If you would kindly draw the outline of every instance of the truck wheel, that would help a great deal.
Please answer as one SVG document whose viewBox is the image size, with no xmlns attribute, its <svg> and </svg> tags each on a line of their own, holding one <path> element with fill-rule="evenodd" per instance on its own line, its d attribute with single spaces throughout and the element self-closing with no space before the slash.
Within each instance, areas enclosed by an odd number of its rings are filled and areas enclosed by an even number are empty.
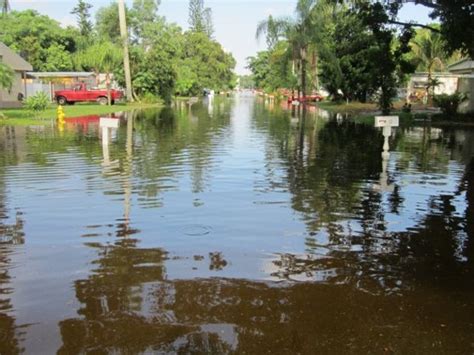
<svg viewBox="0 0 474 355">
<path fill-rule="evenodd" d="M 61 96 L 62 97 L 58 97 L 57 99 L 57 103 L 60 105 L 66 105 L 68 103 L 66 98 Z"/>
<path fill-rule="evenodd" d="M 111 100 L 111 105 L 115 105 L 115 100 Z"/>
<path fill-rule="evenodd" d="M 101 105 L 107 105 L 108 103 L 108 99 L 105 97 L 99 97 L 97 100 L 97 102 Z"/>
</svg>

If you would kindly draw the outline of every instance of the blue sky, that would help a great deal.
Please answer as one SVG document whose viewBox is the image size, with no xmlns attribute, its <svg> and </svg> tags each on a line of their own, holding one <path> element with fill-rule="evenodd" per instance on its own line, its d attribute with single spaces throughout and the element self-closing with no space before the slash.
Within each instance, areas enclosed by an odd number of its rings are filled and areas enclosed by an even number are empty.
<svg viewBox="0 0 474 355">
<path fill-rule="evenodd" d="M 255 39 L 255 30 L 258 22 L 270 15 L 279 16 L 287 16 L 292 15 L 297 0 L 245 0 L 241 1 L 235 0 L 207 0 L 205 5 L 212 8 L 215 30 L 215 37 L 228 51 L 232 52 L 238 63 L 236 68 L 238 73 L 245 73 L 246 58 L 265 48 L 264 39 L 259 42 Z M 23 10 L 29 8 L 35 9 L 42 13 L 46 14 L 64 24 L 75 24 L 75 17 L 69 13 L 78 0 L 11 0 L 11 5 L 14 10 Z M 170 21 L 178 24 L 185 29 L 187 25 L 188 13 L 188 0 L 162 0 L 159 12 Z M 424 23 L 429 22 L 428 15 L 429 11 L 424 7 L 411 4 L 406 4 L 400 15 L 401 20 L 412 20 Z M 93 6 L 94 11 L 110 2 L 109 0 L 88 0 Z M 132 0 L 125 0 L 131 6 Z"/>
</svg>

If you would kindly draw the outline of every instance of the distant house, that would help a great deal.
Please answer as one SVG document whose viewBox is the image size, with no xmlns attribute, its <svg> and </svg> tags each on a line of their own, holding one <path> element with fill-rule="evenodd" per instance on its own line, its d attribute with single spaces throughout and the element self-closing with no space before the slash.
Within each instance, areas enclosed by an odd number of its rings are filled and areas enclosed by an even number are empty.
<svg viewBox="0 0 474 355">
<path fill-rule="evenodd" d="M 13 84 L 10 90 L 6 89 L 0 89 L 0 108 L 15 107 L 21 106 L 21 102 L 20 99 L 26 97 L 26 92 L 23 80 L 27 72 L 33 70 L 32 66 L 8 47 L 4 43 L 0 42 L 0 61 L 6 64 L 14 70 L 14 77 Z"/>
<path fill-rule="evenodd" d="M 467 100 L 460 105 L 460 112 L 474 112 L 474 59 L 466 58 L 448 67 L 449 72 L 458 76 L 458 91 L 467 95 Z"/>
<path fill-rule="evenodd" d="M 468 99 L 460 105 L 459 112 L 474 112 L 474 60 L 467 58 L 451 65 L 447 68 L 449 72 L 438 72 L 432 73 L 432 78 L 437 80 L 438 84 L 434 90 L 435 95 L 446 94 L 450 95 L 458 92 L 466 94 Z M 412 75 L 408 85 L 407 96 L 410 99 L 424 97 L 426 98 L 426 88 L 428 84 L 428 73 L 416 73 Z"/>
<path fill-rule="evenodd" d="M 473 60 L 469 58 L 466 58 L 453 64 L 448 67 L 448 71 L 453 74 L 461 75 L 465 75 L 474 74 L 474 60 Z"/>
<path fill-rule="evenodd" d="M 90 72 L 28 72 L 26 75 L 25 84 L 28 95 L 33 95 L 39 92 L 44 92 L 53 100 L 55 91 L 71 88 L 77 83 L 85 83 L 89 89 L 90 88 L 107 89 L 106 80 L 106 74 Z M 113 80 L 113 74 L 112 77 L 112 89 L 119 89 L 119 85 Z"/>
<path fill-rule="evenodd" d="M 97 79 L 95 74 L 90 72 L 28 72 L 26 75 L 25 84 L 28 95 L 33 95 L 39 92 L 43 92 L 49 96 L 52 102 L 54 98 L 54 91 L 73 87 L 75 83 L 82 82 L 86 83 L 90 87 L 96 86 Z"/>
</svg>

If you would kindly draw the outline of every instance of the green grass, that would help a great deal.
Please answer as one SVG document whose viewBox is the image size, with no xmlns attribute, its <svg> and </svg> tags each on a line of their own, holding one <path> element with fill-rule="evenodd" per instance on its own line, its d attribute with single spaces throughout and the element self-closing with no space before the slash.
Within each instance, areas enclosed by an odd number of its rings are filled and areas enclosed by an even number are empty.
<svg viewBox="0 0 474 355">
<path fill-rule="evenodd" d="M 350 103 L 341 102 L 337 102 L 324 101 L 317 103 L 317 107 L 318 106 L 330 112 L 336 113 L 347 114 L 353 114 L 365 112 L 377 111 L 377 105 L 372 103 L 348 102 Z"/>
<path fill-rule="evenodd" d="M 0 110 L 0 114 L 4 115 L 3 119 L 0 115 L 0 125 L 46 125 L 51 123 L 51 120 L 55 120 L 57 116 L 57 105 L 53 104 L 48 107 L 47 110 L 37 115 L 40 118 L 36 118 L 34 113 L 24 108 L 12 109 L 4 109 Z M 125 104 L 118 104 L 111 106 L 103 106 L 96 104 L 88 104 L 84 103 L 71 106 L 63 106 L 66 117 L 69 118 L 92 115 L 100 115 L 118 112 L 123 112 L 138 109 L 161 107 L 161 104 L 143 104 L 139 103 Z"/>
</svg>

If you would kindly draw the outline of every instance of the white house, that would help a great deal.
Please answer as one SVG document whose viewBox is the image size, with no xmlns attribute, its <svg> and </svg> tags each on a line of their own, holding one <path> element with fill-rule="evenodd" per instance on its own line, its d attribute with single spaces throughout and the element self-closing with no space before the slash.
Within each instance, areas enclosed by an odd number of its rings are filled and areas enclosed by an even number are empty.
<svg viewBox="0 0 474 355">
<path fill-rule="evenodd" d="M 25 78 L 25 73 L 33 69 L 31 65 L 22 58 L 3 43 L 0 41 L 0 60 L 14 70 L 13 86 L 9 89 L 0 89 L 0 108 L 15 107 L 21 106 L 21 102 L 19 99 L 26 96 L 26 93 L 23 79 Z"/>
<path fill-rule="evenodd" d="M 466 94 L 468 99 L 460 105 L 459 112 L 474 112 L 474 61 L 468 58 L 451 65 L 447 68 L 449 72 L 436 72 L 432 73 L 432 78 L 437 80 L 438 84 L 434 89 L 435 95 L 446 94 L 450 95 L 458 92 Z M 428 84 L 428 73 L 416 73 L 411 76 L 409 84 L 408 83 L 407 98 L 421 97 L 425 97 L 426 93 L 426 88 Z"/>
<path fill-rule="evenodd" d="M 474 112 L 474 59 L 466 58 L 448 67 L 449 72 L 453 74 L 458 76 L 458 91 L 467 95 L 467 100 L 461 104 L 460 109 L 461 112 Z"/>
</svg>

